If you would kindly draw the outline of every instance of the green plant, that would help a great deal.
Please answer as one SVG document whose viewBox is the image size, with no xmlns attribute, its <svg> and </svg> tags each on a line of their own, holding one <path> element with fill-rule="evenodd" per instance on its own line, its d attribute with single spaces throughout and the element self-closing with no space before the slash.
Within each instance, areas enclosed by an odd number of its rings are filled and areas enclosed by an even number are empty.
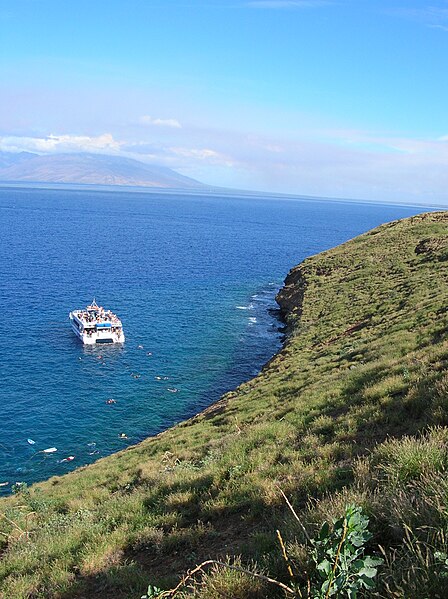
<svg viewBox="0 0 448 599">
<path fill-rule="evenodd" d="M 161 595 L 164 591 L 156 586 L 150 585 L 149 584 L 146 594 L 141 597 L 141 599 L 154 599 L 161 596 Z"/>
<path fill-rule="evenodd" d="M 383 563 L 383 559 L 364 555 L 365 545 L 372 537 L 368 529 L 369 520 L 358 506 L 351 505 L 346 508 L 344 516 L 333 523 L 332 527 L 326 522 L 322 525 L 319 535 L 316 539 L 312 539 L 306 534 L 315 566 L 313 580 L 308 580 L 307 588 L 302 591 L 296 579 L 281 533 L 277 529 L 277 535 L 291 581 L 289 586 L 278 580 L 250 570 L 239 565 L 211 560 L 204 561 L 186 575 L 175 588 L 165 591 L 149 585 L 147 594 L 140 599 L 160 597 L 174 598 L 198 572 L 205 576 L 205 568 L 211 565 L 218 568 L 214 574 L 227 570 L 246 575 L 254 581 L 268 583 L 282 589 L 288 597 L 300 599 L 325 599 L 333 597 L 356 599 L 358 591 L 363 588 L 370 590 L 374 588 L 373 580 L 377 573 L 377 567 Z M 298 519 L 297 514 L 283 492 L 282 493 L 294 516 Z M 207 586 L 207 578 L 202 578 L 202 592 Z M 209 584 L 213 577 L 208 577 Z"/>
<path fill-rule="evenodd" d="M 16 482 L 12 487 L 11 489 L 13 494 L 17 495 L 21 494 L 28 497 L 29 495 L 29 491 L 28 486 L 26 482 Z"/>
<path fill-rule="evenodd" d="M 436 562 L 437 566 L 440 568 L 441 574 L 442 576 L 447 577 L 448 575 L 448 554 L 444 552 L 438 551 L 436 551 L 434 555 Z"/>
<path fill-rule="evenodd" d="M 374 579 L 377 573 L 377 567 L 384 562 L 381 558 L 364 555 L 365 545 L 373 536 L 368 530 L 369 519 L 362 512 L 362 508 L 351 505 L 346 508 L 345 515 L 334 522 L 332 528 L 326 521 L 322 526 L 318 538 L 310 541 L 312 548 L 312 558 L 316 567 L 316 572 L 320 580 L 311 588 L 311 596 L 315 599 L 325 599 L 335 596 L 346 596 L 350 599 L 356 599 L 358 591 L 363 588 L 371 590 L 374 586 Z"/>
</svg>

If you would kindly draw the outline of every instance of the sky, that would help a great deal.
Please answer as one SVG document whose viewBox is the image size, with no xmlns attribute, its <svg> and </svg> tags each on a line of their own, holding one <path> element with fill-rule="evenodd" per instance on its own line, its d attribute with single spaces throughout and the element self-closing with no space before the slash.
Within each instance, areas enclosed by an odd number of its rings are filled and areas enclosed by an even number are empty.
<svg viewBox="0 0 448 599">
<path fill-rule="evenodd" d="M 96 152 L 119 155 L 169 167 L 211 185 L 269 192 L 388 201 L 448 204 L 448 0 L 75 0 L 0 0 L 0 150 L 17 152 L 25 150 L 39 153 Z"/>
</svg>

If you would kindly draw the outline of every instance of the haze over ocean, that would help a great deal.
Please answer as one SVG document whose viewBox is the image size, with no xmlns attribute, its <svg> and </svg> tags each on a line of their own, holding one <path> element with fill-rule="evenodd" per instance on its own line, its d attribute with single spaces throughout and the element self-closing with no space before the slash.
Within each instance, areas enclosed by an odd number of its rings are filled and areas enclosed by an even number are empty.
<svg viewBox="0 0 448 599">
<path fill-rule="evenodd" d="M 336 245 L 382 223 L 424 211 L 419 207 L 323 200 L 287 200 L 233 195 L 217 196 L 81 190 L 0 188 L 0 305 L 2 340 L 0 348 L 1 403 L 0 482 L 10 482 L 0 490 L 7 493 L 15 481 L 32 482 L 71 470 L 156 433 L 212 404 L 226 391 L 253 376 L 280 346 L 279 323 L 270 309 L 275 308 L 274 297 L 289 269 L 310 255 Z M 122 346 L 83 347 L 72 332 L 67 315 L 71 309 L 83 307 L 94 298 L 122 318 L 127 342 Z M 41 451 L 54 446 L 58 451 L 48 456 Z M 76 457 L 72 462 L 60 462 L 68 456 Z M 110 397 L 117 401 L 112 406 L 105 403 Z M 118 438 L 124 432 L 128 440 Z"/>
</svg>

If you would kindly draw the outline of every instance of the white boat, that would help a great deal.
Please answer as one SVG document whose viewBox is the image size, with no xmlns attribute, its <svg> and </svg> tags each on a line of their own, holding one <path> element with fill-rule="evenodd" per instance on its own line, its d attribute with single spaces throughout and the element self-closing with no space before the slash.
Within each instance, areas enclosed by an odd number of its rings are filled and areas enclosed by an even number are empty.
<svg viewBox="0 0 448 599">
<path fill-rule="evenodd" d="M 125 339 L 121 320 L 114 313 L 99 306 L 98 306 L 94 298 L 93 302 L 84 309 L 70 311 L 69 316 L 73 331 L 84 344 L 111 343 L 123 343 Z"/>
</svg>

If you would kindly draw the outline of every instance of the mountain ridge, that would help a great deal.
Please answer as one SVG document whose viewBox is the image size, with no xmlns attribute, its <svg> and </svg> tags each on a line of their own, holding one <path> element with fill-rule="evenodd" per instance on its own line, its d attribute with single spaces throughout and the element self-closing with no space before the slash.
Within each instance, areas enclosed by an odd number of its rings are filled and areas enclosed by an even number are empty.
<svg viewBox="0 0 448 599">
<path fill-rule="evenodd" d="M 41 155 L 24 152 L 18 153 L 0 152 L 0 182 L 15 182 L 54 183 L 154 187 L 170 189 L 182 188 L 187 189 L 205 189 L 207 186 L 196 180 L 181 174 L 167 167 L 147 164 L 131 158 L 104 154 L 86 153 L 66 153 Z"/>
</svg>

